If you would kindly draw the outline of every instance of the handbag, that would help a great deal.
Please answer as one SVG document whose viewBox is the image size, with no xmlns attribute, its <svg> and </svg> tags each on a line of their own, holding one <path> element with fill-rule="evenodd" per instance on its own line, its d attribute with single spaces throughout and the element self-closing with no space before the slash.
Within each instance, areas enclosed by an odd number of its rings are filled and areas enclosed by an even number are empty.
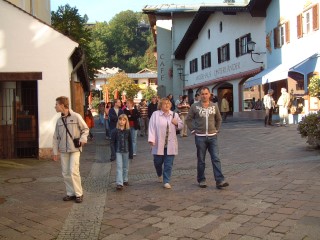
<svg viewBox="0 0 320 240">
<path fill-rule="evenodd" d="M 80 148 L 81 146 L 80 138 L 73 138 L 67 127 L 67 126 L 64 120 L 62 118 L 62 121 L 65 127 L 67 132 L 69 135 L 73 140 L 73 141 L 75 148 Z"/>
<path fill-rule="evenodd" d="M 177 129 L 176 131 L 176 135 L 179 135 L 180 134 L 180 130 Z M 173 112 L 173 119 L 175 115 L 175 112 Z"/>
</svg>

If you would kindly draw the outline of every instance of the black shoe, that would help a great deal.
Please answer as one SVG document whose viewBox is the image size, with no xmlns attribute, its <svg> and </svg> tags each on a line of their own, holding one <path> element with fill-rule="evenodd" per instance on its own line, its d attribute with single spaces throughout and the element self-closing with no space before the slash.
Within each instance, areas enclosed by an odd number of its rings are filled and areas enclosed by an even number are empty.
<svg viewBox="0 0 320 240">
<path fill-rule="evenodd" d="M 124 186 L 129 186 L 129 182 L 123 182 Z"/>
<path fill-rule="evenodd" d="M 226 187 L 230 185 L 228 184 L 230 183 L 223 181 L 219 183 L 216 183 L 216 188 L 221 189 Z"/>
<path fill-rule="evenodd" d="M 83 201 L 83 195 L 81 196 L 79 196 L 75 198 L 75 202 L 78 203 L 82 203 Z"/>
<path fill-rule="evenodd" d="M 71 201 L 76 199 L 76 196 L 70 196 L 66 195 L 68 196 L 63 197 L 63 201 Z"/>
</svg>

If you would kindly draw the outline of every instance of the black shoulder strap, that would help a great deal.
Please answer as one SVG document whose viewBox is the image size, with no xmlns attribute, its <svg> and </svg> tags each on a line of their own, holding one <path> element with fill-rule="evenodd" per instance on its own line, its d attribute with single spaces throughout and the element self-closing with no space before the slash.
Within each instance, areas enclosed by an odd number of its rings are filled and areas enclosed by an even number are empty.
<svg viewBox="0 0 320 240">
<path fill-rule="evenodd" d="M 61 118 L 64 125 L 70 137 L 73 139 L 73 138 L 67 127 L 67 126 L 63 118 Z"/>
</svg>

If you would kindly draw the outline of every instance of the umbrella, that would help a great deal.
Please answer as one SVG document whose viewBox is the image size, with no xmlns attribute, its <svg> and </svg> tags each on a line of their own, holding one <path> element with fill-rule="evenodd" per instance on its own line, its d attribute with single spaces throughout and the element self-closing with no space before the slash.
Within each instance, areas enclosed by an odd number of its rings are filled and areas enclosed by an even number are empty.
<svg viewBox="0 0 320 240">
<path fill-rule="evenodd" d="M 114 99 L 118 99 L 118 90 L 116 89 L 113 91 Z"/>
<path fill-rule="evenodd" d="M 108 88 L 105 88 L 105 102 L 108 103 L 109 101 L 109 95 Z"/>
<path fill-rule="evenodd" d="M 123 91 L 122 93 L 122 101 L 123 103 L 126 102 L 126 95 Z"/>
</svg>

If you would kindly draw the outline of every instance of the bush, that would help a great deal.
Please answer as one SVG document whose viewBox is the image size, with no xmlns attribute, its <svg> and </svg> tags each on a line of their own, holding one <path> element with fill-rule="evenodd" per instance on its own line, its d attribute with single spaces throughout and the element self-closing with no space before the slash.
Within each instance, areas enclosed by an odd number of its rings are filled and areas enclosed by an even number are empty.
<svg viewBox="0 0 320 240">
<path fill-rule="evenodd" d="M 312 113 L 302 118 L 301 122 L 299 122 L 298 126 L 298 130 L 302 137 L 307 137 L 308 139 L 307 143 L 308 142 L 311 145 L 318 145 L 319 147 L 320 139 L 320 111 L 316 112 L 318 113 Z"/>
</svg>

